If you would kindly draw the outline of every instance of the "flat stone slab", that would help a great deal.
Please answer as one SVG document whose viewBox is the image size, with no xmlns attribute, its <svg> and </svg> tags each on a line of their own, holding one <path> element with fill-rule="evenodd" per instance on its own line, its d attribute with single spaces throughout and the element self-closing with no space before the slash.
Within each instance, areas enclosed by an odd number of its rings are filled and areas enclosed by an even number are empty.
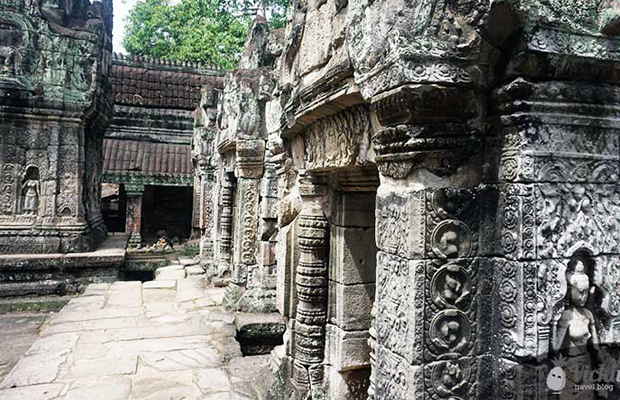
<svg viewBox="0 0 620 400">
<path fill-rule="evenodd" d="M 72 383 L 64 399 L 65 400 L 123 400 L 128 399 L 131 392 L 131 378 L 127 376 L 104 376 L 77 380 Z"/>
<path fill-rule="evenodd" d="M 166 280 L 181 280 L 185 278 L 185 272 L 183 266 L 179 265 L 169 266 L 158 268 L 155 272 L 155 281 Z"/>
<path fill-rule="evenodd" d="M 160 371 L 175 371 L 213 367 L 222 367 L 224 363 L 224 359 L 220 353 L 213 348 L 206 347 L 202 348 L 189 349 L 166 352 L 162 352 L 146 354 L 140 356 L 140 361 L 141 365 L 145 365 Z"/>
<path fill-rule="evenodd" d="M 71 349 L 66 349 L 34 354 L 23 357 L 0 385 L 0 390 L 3 389 L 53 383 L 59 377 L 60 367 L 66 361 Z"/>
<path fill-rule="evenodd" d="M 57 399 L 65 386 L 64 384 L 45 384 L 43 385 L 37 385 L 0 390 L 0 398 L 4 400 L 22 400 L 27 399 L 48 400 Z"/>
<path fill-rule="evenodd" d="M 197 265 L 195 265 L 191 266 L 185 267 L 185 271 L 187 276 L 196 276 L 203 275 L 205 274 L 205 270 L 201 267 Z"/>
<path fill-rule="evenodd" d="M 194 370 L 194 381 L 199 387 L 204 394 L 211 394 L 219 392 L 229 392 L 231 388 L 230 378 L 224 370 L 216 368 L 210 368 L 206 369 Z"/>
<path fill-rule="evenodd" d="M 149 281 L 144 283 L 143 285 L 143 289 L 175 289 L 177 284 L 177 280 L 158 280 L 154 281 Z"/>
<path fill-rule="evenodd" d="M 51 315 L 29 350 L 21 349 L 24 355 L 0 384 L 0 399 L 108 400 L 231 399 L 258 400 L 251 390 L 238 389 L 246 382 L 237 376 L 243 358 L 236 338 L 235 316 L 215 304 L 214 297 L 221 297 L 224 290 L 205 286 L 204 279 L 191 276 L 177 279 L 164 279 L 152 282 L 120 282 L 91 285 L 82 296 L 72 299 L 60 312 Z M 159 277 L 169 274 L 186 276 L 182 264 L 166 267 Z M 253 375 L 248 382 L 260 375 L 255 362 L 251 362 Z M 236 376 L 232 377 L 230 360 L 235 360 Z"/>
<path fill-rule="evenodd" d="M 185 266 L 192 266 L 198 264 L 198 262 L 192 258 L 184 257 L 178 257 L 178 261 L 180 265 Z"/>
<path fill-rule="evenodd" d="M 38 329 L 43 323 L 48 314 L 46 313 L 35 313 L 31 314 L 19 313 L 0 314 L 0 381 L 10 372 L 20 359 L 31 347 L 38 337 Z"/>
</svg>

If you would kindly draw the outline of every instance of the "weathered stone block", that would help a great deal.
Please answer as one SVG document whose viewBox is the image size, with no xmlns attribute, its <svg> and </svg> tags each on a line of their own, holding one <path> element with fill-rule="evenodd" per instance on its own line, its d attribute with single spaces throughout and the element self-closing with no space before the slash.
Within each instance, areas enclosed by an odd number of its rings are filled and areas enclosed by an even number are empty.
<svg viewBox="0 0 620 400">
<path fill-rule="evenodd" d="M 235 172 L 238 178 L 259 178 L 263 175 L 264 167 L 265 145 L 265 140 L 238 140 L 236 144 L 236 167 Z"/>
<path fill-rule="evenodd" d="M 375 201 L 376 195 L 373 191 L 369 193 L 357 192 L 355 193 L 338 193 L 336 201 L 336 206 L 332 223 L 339 226 L 354 227 L 374 227 L 375 223 Z"/>
<path fill-rule="evenodd" d="M 260 265 L 266 266 L 275 265 L 276 263 L 276 253 L 275 255 L 276 243 L 274 242 L 268 242 L 262 241 L 259 245 L 259 253 L 260 259 L 259 261 Z"/>
<path fill-rule="evenodd" d="M 346 285 L 330 281 L 329 284 L 330 301 L 328 318 L 330 322 L 345 330 L 369 330 L 372 319 L 370 312 L 375 298 L 375 283 Z"/>
<path fill-rule="evenodd" d="M 248 275 L 247 288 L 256 288 L 275 289 L 277 280 L 274 266 L 264 265 L 254 265 L 248 267 Z"/>
<path fill-rule="evenodd" d="M 496 224 L 494 219 L 487 216 L 494 214 L 497 204 L 498 190 L 494 186 L 481 186 L 471 188 L 449 188 L 419 191 L 408 191 L 384 193 L 380 189 L 377 199 L 377 218 L 376 241 L 379 248 L 389 253 L 411 259 L 434 258 L 445 259 L 474 257 L 489 254 L 494 250 L 486 243 L 489 231 L 493 232 Z M 479 246 L 482 241 L 485 246 Z"/>
<path fill-rule="evenodd" d="M 296 223 L 293 223 L 279 230 L 278 235 L 278 240 L 276 246 L 277 269 L 276 302 L 278 311 L 284 316 L 290 316 L 294 314 L 296 292 L 294 286 L 295 267 L 299 258 L 299 249 L 296 245 Z"/>
<path fill-rule="evenodd" d="M 358 369 L 343 371 L 339 371 L 335 368 L 330 366 L 326 366 L 325 371 L 326 378 L 329 382 L 329 395 L 331 399 L 339 399 L 354 400 L 368 398 L 367 389 L 369 385 L 370 375 L 370 368 Z"/>
<path fill-rule="evenodd" d="M 338 372 L 342 372 L 346 370 L 359 369 L 370 367 L 370 348 L 368 344 L 369 333 L 368 330 L 354 331 L 346 331 L 332 324 L 326 324 L 326 353 L 328 356 L 329 364 L 333 366 Z"/>
<path fill-rule="evenodd" d="M 342 284 L 374 283 L 376 279 L 376 255 L 378 250 L 375 244 L 375 232 L 374 228 L 358 228 L 340 227 L 332 225 L 330 236 L 330 258 L 329 279 Z"/>
<path fill-rule="evenodd" d="M 278 206 L 279 206 L 277 197 L 262 197 L 260 204 L 260 217 L 264 219 L 277 219 L 278 215 Z"/>
</svg>

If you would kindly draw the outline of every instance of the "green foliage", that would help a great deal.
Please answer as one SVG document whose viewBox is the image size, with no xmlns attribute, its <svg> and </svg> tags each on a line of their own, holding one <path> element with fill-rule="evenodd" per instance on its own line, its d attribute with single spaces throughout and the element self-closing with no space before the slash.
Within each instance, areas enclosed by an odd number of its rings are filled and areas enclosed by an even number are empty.
<svg viewBox="0 0 620 400">
<path fill-rule="evenodd" d="M 269 26 L 272 28 L 283 28 L 286 23 L 286 15 L 290 1 L 291 0 L 265 0 L 265 7 L 266 7 L 269 20 Z"/>
<path fill-rule="evenodd" d="M 143 55 L 166 59 L 197 62 L 205 64 L 214 64 L 224 69 L 234 68 L 244 45 L 251 19 L 252 5 L 248 0 L 182 0 L 174 5 L 170 5 L 170 0 L 139 0 L 135 7 L 131 10 L 127 19 L 123 44 L 128 53 L 135 55 Z M 284 26 L 286 9 L 290 0 L 264 0 L 271 26 L 275 28 Z"/>
<path fill-rule="evenodd" d="M 198 255 L 200 251 L 199 248 L 199 244 L 197 243 L 191 242 L 187 242 L 184 246 L 182 250 L 180 252 L 181 255 L 189 257 L 194 257 Z"/>
</svg>

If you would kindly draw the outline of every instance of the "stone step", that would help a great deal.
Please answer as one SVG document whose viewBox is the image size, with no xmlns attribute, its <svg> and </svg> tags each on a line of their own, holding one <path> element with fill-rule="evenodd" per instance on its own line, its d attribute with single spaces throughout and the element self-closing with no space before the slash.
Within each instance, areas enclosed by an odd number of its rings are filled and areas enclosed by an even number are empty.
<svg viewBox="0 0 620 400">
<path fill-rule="evenodd" d="M 283 337 L 286 327 L 285 323 L 281 315 L 277 313 L 264 314 L 262 313 L 235 313 L 235 327 L 237 332 L 236 336 L 237 340 L 240 344 L 243 354 L 247 356 L 250 355 L 269 354 L 276 346 L 283 344 Z"/>
<path fill-rule="evenodd" d="M 187 276 L 192 276 L 203 275 L 205 274 L 205 270 L 201 267 L 197 265 L 192 265 L 194 266 L 189 266 L 185 267 L 185 271 Z"/>
<path fill-rule="evenodd" d="M 171 265 L 166 267 L 158 268 L 155 272 L 155 280 L 176 280 L 185 278 L 185 271 L 182 265 Z"/>
<path fill-rule="evenodd" d="M 182 265 L 186 267 L 188 266 L 192 266 L 198 264 L 198 262 L 192 258 L 184 257 L 178 257 L 178 262 Z"/>
<path fill-rule="evenodd" d="M 214 287 L 226 287 L 229 285 L 230 281 L 230 277 L 213 277 L 211 282 Z"/>
<path fill-rule="evenodd" d="M 8 283 L 0 282 L 0 298 L 31 296 L 43 296 L 73 294 L 77 292 L 77 287 L 63 280 L 41 280 L 43 281 L 31 282 L 14 282 Z"/>
<path fill-rule="evenodd" d="M 25 297 L 18 297 L 4 298 L 0 299 L 0 314 L 19 312 L 58 312 L 72 299 L 76 296 L 68 295 L 70 296 L 47 296 Z"/>
</svg>

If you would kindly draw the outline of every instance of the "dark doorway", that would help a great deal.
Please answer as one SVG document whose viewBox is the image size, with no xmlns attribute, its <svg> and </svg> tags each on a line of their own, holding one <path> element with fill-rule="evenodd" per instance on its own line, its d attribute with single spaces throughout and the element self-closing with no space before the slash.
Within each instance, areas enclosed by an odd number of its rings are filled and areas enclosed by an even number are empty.
<svg viewBox="0 0 620 400">
<path fill-rule="evenodd" d="M 192 205 L 193 191 L 191 187 L 151 186 L 146 186 L 143 198 L 142 229 L 142 237 L 145 242 L 156 241 L 161 236 L 161 232 L 164 231 L 169 239 L 177 238 L 182 239 L 188 239 L 191 233 Z"/>
<path fill-rule="evenodd" d="M 126 214 L 126 198 L 124 186 L 120 184 L 110 184 L 104 183 L 102 186 L 102 215 L 108 232 L 125 232 Z"/>
</svg>

